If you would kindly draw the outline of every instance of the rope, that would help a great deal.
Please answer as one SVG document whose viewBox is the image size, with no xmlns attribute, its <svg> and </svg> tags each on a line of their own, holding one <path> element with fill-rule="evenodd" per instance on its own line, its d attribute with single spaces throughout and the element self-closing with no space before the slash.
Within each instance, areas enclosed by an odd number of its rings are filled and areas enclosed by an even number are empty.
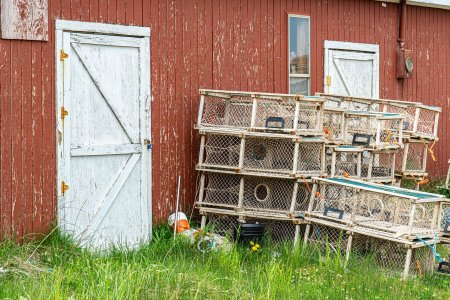
<svg viewBox="0 0 450 300">
<path fill-rule="evenodd" d="M 440 264 L 442 261 L 442 260 L 440 256 L 436 251 L 436 245 L 438 241 L 438 233 L 436 233 L 436 236 L 434 245 L 432 246 L 426 241 L 417 236 L 416 237 L 419 241 L 423 243 L 431 249 L 437 260 Z"/>
<path fill-rule="evenodd" d="M 416 184 L 420 186 L 421 185 L 428 183 L 429 180 L 427 178 L 421 179 L 423 180 L 417 181 L 413 176 L 413 179 L 415 183 Z"/>
<path fill-rule="evenodd" d="M 325 129 L 323 129 L 328 138 L 332 143 L 332 144 L 337 145 L 339 145 L 333 140 L 332 136 L 332 132 L 330 128 L 326 127 L 323 128 Z"/>
<path fill-rule="evenodd" d="M 433 161 L 436 161 L 436 158 L 433 150 L 432 149 L 434 146 L 436 142 L 436 140 L 434 140 L 434 141 L 430 147 L 428 147 L 428 146 L 421 136 L 420 139 L 426 148 L 427 150 L 430 154 Z"/>
<path fill-rule="evenodd" d="M 416 264 L 417 268 L 419 271 L 420 276 L 424 275 L 423 274 L 422 268 L 419 260 L 417 258 L 416 260 Z"/>
<path fill-rule="evenodd" d="M 312 193 L 312 189 L 311 188 L 306 180 L 307 179 L 303 176 L 301 176 L 301 177 L 306 185 L 307 188 L 310 193 Z"/>
<path fill-rule="evenodd" d="M 350 176 L 348 172 L 346 171 L 344 171 L 343 176 L 346 178 L 350 178 Z"/>
</svg>

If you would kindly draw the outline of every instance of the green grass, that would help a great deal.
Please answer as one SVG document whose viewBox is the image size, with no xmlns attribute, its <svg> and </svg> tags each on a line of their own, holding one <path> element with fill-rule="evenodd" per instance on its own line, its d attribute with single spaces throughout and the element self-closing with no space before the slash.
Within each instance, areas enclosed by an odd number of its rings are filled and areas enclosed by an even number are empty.
<svg viewBox="0 0 450 300">
<path fill-rule="evenodd" d="M 5 271 L 0 271 L 0 299 L 25 297 L 31 299 L 203 299 L 387 299 L 450 299 L 450 276 L 436 274 L 413 278 L 404 281 L 397 275 L 384 272 L 373 267 L 370 261 L 350 262 L 345 269 L 339 258 L 328 255 L 319 257 L 312 251 L 297 251 L 293 253 L 291 244 L 275 245 L 263 245 L 262 250 L 256 253 L 251 253 L 244 247 L 233 247 L 229 253 L 211 253 L 203 254 L 183 239 L 172 240 L 170 231 L 165 227 L 155 228 L 152 242 L 136 251 L 114 251 L 107 255 L 92 254 L 77 248 L 69 240 L 62 238 L 56 231 L 40 245 L 36 242 L 31 242 L 21 246 L 11 242 L 3 242 L 0 246 L 0 266 Z"/>
</svg>

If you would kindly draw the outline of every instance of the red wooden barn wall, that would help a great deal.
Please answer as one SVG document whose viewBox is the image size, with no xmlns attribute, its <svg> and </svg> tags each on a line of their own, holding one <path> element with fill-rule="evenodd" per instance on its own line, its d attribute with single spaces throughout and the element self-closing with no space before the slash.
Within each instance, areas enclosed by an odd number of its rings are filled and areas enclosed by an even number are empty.
<svg viewBox="0 0 450 300">
<path fill-rule="evenodd" d="M 450 137 L 448 110 L 450 99 L 450 11 L 408 6 L 406 47 L 412 49 L 415 60 L 414 78 L 400 85 L 395 76 L 395 56 L 398 27 L 398 5 L 388 3 L 384 8 L 380 2 L 351 0 L 188 0 L 178 1 L 158 0 L 49 0 L 49 42 L 41 42 L 0 40 L 0 146 L 1 150 L 0 171 L 1 192 L 0 211 L 0 231 L 9 232 L 19 236 L 46 230 L 54 218 L 56 181 L 55 134 L 55 46 L 54 19 L 60 19 L 125 24 L 151 27 L 151 83 L 154 100 L 152 106 L 152 122 L 154 142 L 153 159 L 153 215 L 156 222 L 162 222 L 174 206 L 177 176 L 182 174 L 182 207 L 186 209 L 195 200 L 197 175 L 194 169 L 197 155 L 199 140 L 192 128 L 197 115 L 198 88 L 206 88 L 279 92 L 287 92 L 287 12 L 311 15 L 311 92 L 322 91 L 323 73 L 323 43 L 324 39 L 380 44 L 380 97 L 414 100 L 443 107 L 440 130 L 441 141 L 435 146 L 438 162 L 430 162 L 429 169 L 433 175 L 441 175 L 445 172 L 447 159 L 450 155 L 447 145 Z"/>
</svg>

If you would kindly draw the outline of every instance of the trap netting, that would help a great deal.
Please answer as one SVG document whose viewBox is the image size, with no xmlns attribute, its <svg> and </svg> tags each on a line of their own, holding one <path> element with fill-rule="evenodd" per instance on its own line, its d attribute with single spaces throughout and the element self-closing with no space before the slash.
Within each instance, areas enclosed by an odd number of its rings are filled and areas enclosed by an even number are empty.
<svg viewBox="0 0 450 300">
<path fill-rule="evenodd" d="M 217 173 L 206 172 L 201 175 L 199 197 L 197 204 L 201 206 L 227 207 L 228 208 L 237 208 L 239 203 L 239 192 L 241 184 L 241 176 Z"/>
<path fill-rule="evenodd" d="M 197 127 L 202 128 L 239 129 L 266 130 L 285 132 L 295 132 L 296 134 L 311 135 L 318 135 L 322 133 L 321 117 L 322 113 L 323 101 L 317 97 L 298 96 L 283 94 L 255 93 L 201 90 L 202 96 L 201 96 L 198 122 Z"/>
<path fill-rule="evenodd" d="M 434 140 L 438 138 L 437 133 L 438 122 L 440 110 L 440 108 L 432 107 L 421 106 L 417 109 L 420 109 L 418 116 L 417 124 L 412 133 L 417 136 L 418 136 Z"/>
<path fill-rule="evenodd" d="M 292 180 L 287 180 L 270 178 L 254 177 L 244 177 L 244 188 L 243 207 L 245 211 L 252 211 L 279 214 L 283 214 L 285 215 L 290 212 L 293 200 L 295 201 L 295 187 L 298 183 Z"/>
<path fill-rule="evenodd" d="M 364 261 L 372 267 L 376 267 L 386 272 L 399 273 L 403 273 L 404 277 L 411 275 L 421 275 L 433 270 L 434 264 L 434 257 L 432 251 L 425 244 L 415 243 L 415 248 L 411 248 L 411 257 L 409 260 L 407 254 L 408 249 L 411 245 L 380 239 L 373 237 L 355 233 L 352 240 L 349 260 Z M 407 269 L 404 268 L 407 264 Z"/>
<path fill-rule="evenodd" d="M 450 236 L 450 200 L 446 200 L 442 202 L 441 201 L 439 216 L 439 224 L 440 232 L 442 235 L 447 237 Z"/>
<path fill-rule="evenodd" d="M 325 94 L 320 93 L 316 95 L 318 95 L 325 100 L 325 108 L 339 108 L 345 110 L 359 111 L 366 112 L 378 112 L 380 108 L 380 104 L 374 99 L 357 98 L 353 97 Z"/>
<path fill-rule="evenodd" d="M 402 114 L 405 118 L 403 122 L 403 130 L 407 133 L 413 133 L 415 114 L 416 116 L 416 106 L 412 104 L 406 104 L 394 103 L 388 102 L 390 103 L 384 103 L 383 107 L 385 112 L 390 113 Z"/>
<path fill-rule="evenodd" d="M 410 140 L 409 142 L 405 143 L 404 148 L 399 150 L 398 155 L 396 159 L 396 171 L 401 174 L 409 174 L 424 173 L 426 172 L 427 148 L 427 144 L 420 141 Z"/>
<path fill-rule="evenodd" d="M 243 165 L 244 172 L 258 172 L 282 174 L 293 174 L 294 170 L 294 159 L 295 143 L 292 139 L 280 138 L 279 139 L 260 137 L 251 137 L 249 136 L 245 138 L 245 147 Z"/>
<path fill-rule="evenodd" d="M 251 123 L 253 100 L 248 97 L 243 97 L 224 94 L 208 94 L 206 93 L 202 95 L 203 99 L 203 110 L 201 102 L 199 114 L 200 115 L 198 127 L 220 127 L 223 129 L 241 129 L 250 128 Z"/>
<path fill-rule="evenodd" d="M 323 142 L 309 142 L 304 141 L 298 143 L 298 156 L 297 163 L 296 174 L 304 177 L 319 176 L 323 175 L 325 166 L 324 157 L 325 146 Z"/>
<path fill-rule="evenodd" d="M 211 231 L 218 234 L 229 237 L 233 240 L 236 238 L 235 233 L 239 228 L 239 223 L 253 223 L 265 224 L 265 238 L 276 243 L 286 241 L 293 241 L 295 234 L 295 224 L 291 221 L 281 221 L 268 219 L 256 218 L 242 217 L 218 214 L 213 214 L 207 213 L 207 219 L 206 228 Z"/>
<path fill-rule="evenodd" d="M 304 245 L 307 246 L 314 251 L 318 252 L 322 255 L 332 255 L 340 256 L 344 257 L 346 250 L 348 242 L 348 235 L 345 230 L 330 227 L 318 224 L 313 223 L 309 225 L 309 229 L 306 230 L 304 238 Z"/>
<path fill-rule="evenodd" d="M 341 146 L 337 147 L 326 147 L 326 166 L 327 174 L 331 177 L 338 177 L 340 176 L 357 178 L 361 176 L 361 149 L 350 147 Z"/>
<path fill-rule="evenodd" d="M 328 109 L 324 109 L 323 116 L 323 130 L 327 140 L 327 142 L 334 144 L 338 144 L 342 142 L 344 133 L 344 124 L 345 120 L 344 116 L 344 112 L 343 110 L 327 108 Z"/>
<path fill-rule="evenodd" d="M 203 136 L 204 142 L 203 161 L 199 161 L 199 164 L 204 167 L 215 167 L 224 168 L 235 169 L 239 168 L 239 163 L 241 143 L 241 139 L 239 136 L 229 135 L 212 134 L 208 134 Z"/>
<path fill-rule="evenodd" d="M 345 123 L 344 142 L 347 144 L 356 144 L 378 148 L 397 148 L 401 146 L 402 142 L 402 120 L 403 116 L 398 114 L 375 113 L 357 112 L 354 111 L 345 113 Z M 368 140 L 363 143 L 358 140 L 364 137 Z"/>
<path fill-rule="evenodd" d="M 363 153 L 361 177 L 366 180 L 377 182 L 391 182 L 394 180 L 395 172 L 395 166 L 396 152 L 393 151 L 383 150 L 378 151 L 374 150 L 369 151 L 364 151 Z"/>
<path fill-rule="evenodd" d="M 418 237 L 425 238 L 434 237 L 437 232 L 437 214 L 441 196 L 416 192 L 398 188 L 340 178 L 332 178 L 330 179 L 320 179 L 319 195 L 313 195 L 306 215 L 312 219 L 327 220 L 341 224 L 350 225 L 354 228 L 388 238 L 410 240 Z"/>
</svg>

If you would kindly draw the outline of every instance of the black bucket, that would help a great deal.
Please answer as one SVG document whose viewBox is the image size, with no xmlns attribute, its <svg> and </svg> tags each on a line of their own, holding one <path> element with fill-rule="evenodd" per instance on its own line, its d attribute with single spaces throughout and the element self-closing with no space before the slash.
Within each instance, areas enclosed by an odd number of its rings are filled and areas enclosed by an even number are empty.
<svg viewBox="0 0 450 300">
<path fill-rule="evenodd" d="M 266 225 L 262 223 L 257 223 L 253 224 L 247 223 L 240 223 L 235 229 L 234 236 L 236 241 L 242 244 L 247 244 L 252 241 L 261 243 L 262 240 L 264 236 L 265 230 Z"/>
</svg>

